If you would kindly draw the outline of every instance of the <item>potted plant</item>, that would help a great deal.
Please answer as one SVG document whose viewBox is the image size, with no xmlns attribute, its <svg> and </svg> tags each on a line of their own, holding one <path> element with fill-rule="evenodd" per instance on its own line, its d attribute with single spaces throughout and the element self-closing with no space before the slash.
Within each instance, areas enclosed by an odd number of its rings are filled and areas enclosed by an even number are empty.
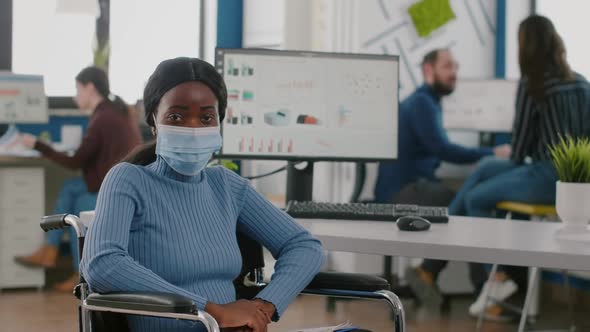
<svg viewBox="0 0 590 332">
<path fill-rule="evenodd" d="M 556 186 L 556 208 L 558 215 L 565 225 L 558 234 L 567 237 L 572 237 L 569 235 L 584 236 L 589 232 L 588 227 L 588 223 L 590 220 L 590 140 L 587 138 L 581 138 L 575 139 L 571 137 L 561 138 L 558 143 L 549 148 L 558 176 L 558 180 Z"/>
</svg>

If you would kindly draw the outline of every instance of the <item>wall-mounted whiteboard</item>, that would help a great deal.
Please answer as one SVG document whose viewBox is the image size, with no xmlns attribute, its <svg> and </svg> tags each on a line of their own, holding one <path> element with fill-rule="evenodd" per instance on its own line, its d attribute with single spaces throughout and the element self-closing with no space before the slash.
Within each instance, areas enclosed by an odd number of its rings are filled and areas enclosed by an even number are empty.
<svg viewBox="0 0 590 332">
<path fill-rule="evenodd" d="M 48 109 L 47 98 L 45 94 L 43 77 L 36 75 L 22 75 L 10 73 L 0 73 L 0 123 L 48 123 Z"/>
<path fill-rule="evenodd" d="M 478 131 L 483 132 L 511 132 L 512 128 L 515 111 L 515 104 L 518 82 L 510 80 L 493 80 L 464 80 L 458 81 L 455 91 L 450 95 L 443 98 L 442 102 L 444 127 L 448 129 L 461 129 Z"/>
</svg>

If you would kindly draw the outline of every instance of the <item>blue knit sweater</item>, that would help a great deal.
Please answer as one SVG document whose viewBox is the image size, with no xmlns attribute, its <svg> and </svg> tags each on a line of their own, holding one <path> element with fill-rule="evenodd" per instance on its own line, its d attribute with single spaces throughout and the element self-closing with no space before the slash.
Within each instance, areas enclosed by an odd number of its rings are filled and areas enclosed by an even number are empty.
<svg viewBox="0 0 590 332">
<path fill-rule="evenodd" d="M 268 248 L 277 260 L 271 282 L 257 297 L 273 303 L 279 316 L 317 273 L 324 262 L 324 256 L 320 242 L 315 239 L 289 216 L 275 207 L 251 187 L 246 180 L 222 167 L 207 168 L 196 176 L 190 177 L 176 173 L 159 156 L 157 161 L 144 167 L 125 163 L 115 166 L 106 177 L 99 192 L 95 218 L 88 232 L 81 266 L 81 270 L 93 292 L 140 291 L 151 291 L 181 294 L 194 300 L 201 311 L 208 302 L 223 304 L 235 301 L 235 290 L 232 282 L 240 272 L 242 262 L 236 238 L 236 230 L 239 229 Z M 194 327 L 186 322 L 157 318 L 129 317 L 132 331 L 199 331 L 201 327 Z"/>
</svg>

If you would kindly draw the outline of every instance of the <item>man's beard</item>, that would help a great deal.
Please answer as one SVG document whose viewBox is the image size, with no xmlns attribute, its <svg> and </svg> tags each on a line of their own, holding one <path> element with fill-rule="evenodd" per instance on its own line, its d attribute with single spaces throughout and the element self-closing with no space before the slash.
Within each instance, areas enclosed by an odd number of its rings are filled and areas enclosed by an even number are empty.
<svg viewBox="0 0 590 332">
<path fill-rule="evenodd" d="M 439 80 L 435 78 L 432 88 L 437 95 L 441 96 L 445 96 L 449 95 L 453 92 L 455 87 L 453 86 L 446 85 Z"/>
</svg>

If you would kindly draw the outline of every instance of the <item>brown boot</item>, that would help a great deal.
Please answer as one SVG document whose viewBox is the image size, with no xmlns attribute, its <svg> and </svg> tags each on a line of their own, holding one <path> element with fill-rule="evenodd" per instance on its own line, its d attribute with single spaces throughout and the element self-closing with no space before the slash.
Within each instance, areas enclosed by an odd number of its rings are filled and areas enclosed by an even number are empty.
<svg viewBox="0 0 590 332">
<path fill-rule="evenodd" d="M 487 308 L 485 313 L 484 314 L 484 318 L 487 320 L 497 322 L 509 322 L 514 320 L 518 317 L 508 312 L 498 305 L 493 305 L 488 308 Z"/>
<path fill-rule="evenodd" d="M 75 272 L 72 276 L 67 279 L 66 280 L 54 285 L 52 289 L 58 292 L 71 292 L 73 291 L 75 286 L 79 283 L 79 274 Z"/>
<path fill-rule="evenodd" d="M 14 259 L 15 262 L 24 266 L 31 267 L 55 268 L 57 260 L 58 254 L 58 248 L 50 245 L 44 245 L 29 256 L 16 256 Z"/>
</svg>

